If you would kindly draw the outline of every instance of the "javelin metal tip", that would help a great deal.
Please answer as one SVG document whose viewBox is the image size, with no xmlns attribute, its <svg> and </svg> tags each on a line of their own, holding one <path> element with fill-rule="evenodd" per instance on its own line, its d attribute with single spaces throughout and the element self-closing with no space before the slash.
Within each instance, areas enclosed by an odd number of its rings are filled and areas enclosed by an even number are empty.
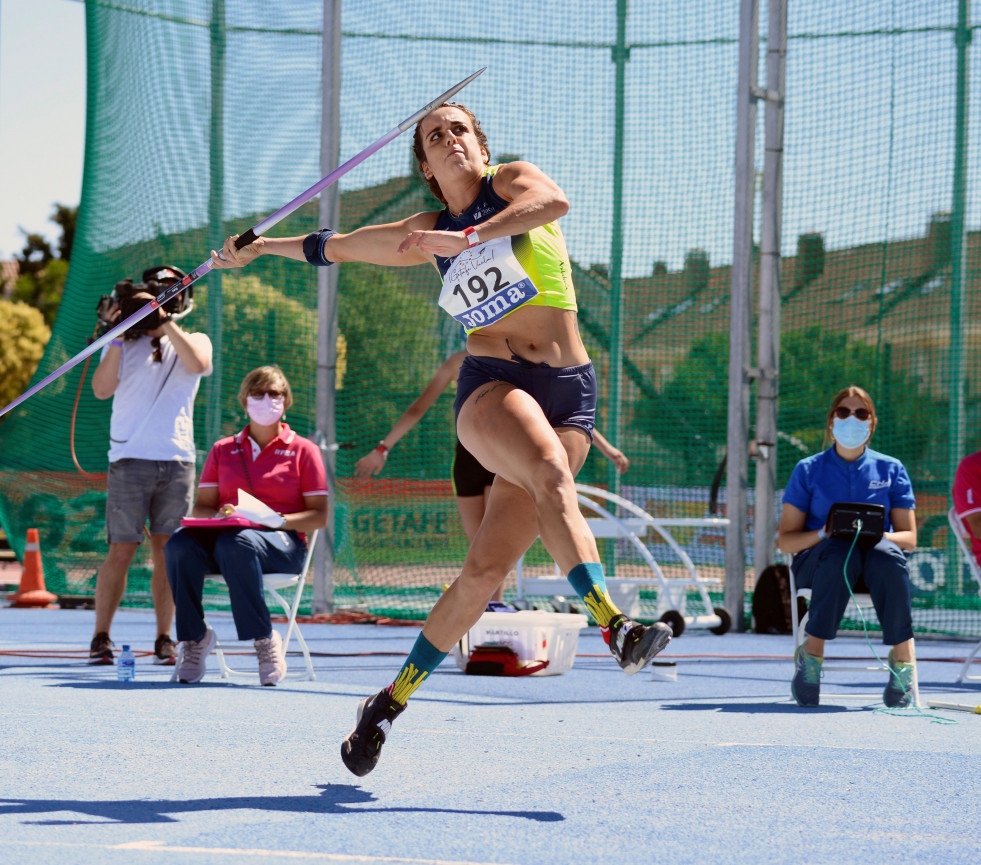
<svg viewBox="0 0 981 865">
<path fill-rule="evenodd" d="M 404 132 L 441 104 L 447 101 L 485 71 L 487 66 L 481 68 L 449 89 L 398 125 L 398 131 Z"/>
</svg>

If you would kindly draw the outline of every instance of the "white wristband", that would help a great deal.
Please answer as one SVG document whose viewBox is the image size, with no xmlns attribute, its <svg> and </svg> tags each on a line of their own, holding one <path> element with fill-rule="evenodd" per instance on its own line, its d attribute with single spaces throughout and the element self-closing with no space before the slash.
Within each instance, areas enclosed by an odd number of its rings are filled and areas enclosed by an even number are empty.
<svg viewBox="0 0 981 865">
<path fill-rule="evenodd" d="M 818 534 L 819 540 L 823 541 L 823 540 L 827 538 L 827 536 L 825 532 L 823 527 L 818 528 Z"/>
</svg>

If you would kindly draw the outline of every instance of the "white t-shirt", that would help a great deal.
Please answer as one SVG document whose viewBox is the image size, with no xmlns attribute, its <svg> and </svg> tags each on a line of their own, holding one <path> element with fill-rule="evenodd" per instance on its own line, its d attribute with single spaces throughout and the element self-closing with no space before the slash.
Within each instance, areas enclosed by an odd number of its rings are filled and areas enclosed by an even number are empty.
<svg viewBox="0 0 981 865">
<path fill-rule="evenodd" d="M 193 405 L 201 377 L 212 374 L 211 363 L 203 374 L 191 373 L 180 360 L 168 337 L 160 338 L 162 362 L 154 362 L 152 340 L 147 336 L 123 342 L 119 371 L 119 383 L 114 393 L 110 429 L 109 463 L 128 458 L 151 460 L 195 462 L 196 456 L 193 428 Z M 192 340 L 211 342 L 206 333 L 188 334 Z"/>
</svg>

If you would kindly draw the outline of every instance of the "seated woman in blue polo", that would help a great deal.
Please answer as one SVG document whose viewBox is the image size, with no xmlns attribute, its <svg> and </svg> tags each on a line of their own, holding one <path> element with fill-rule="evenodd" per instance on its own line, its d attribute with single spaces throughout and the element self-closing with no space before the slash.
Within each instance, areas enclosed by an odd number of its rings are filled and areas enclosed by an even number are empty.
<svg viewBox="0 0 981 865">
<path fill-rule="evenodd" d="M 825 438 L 828 449 L 798 462 L 785 489 L 777 542 L 780 551 L 794 555 L 792 566 L 797 586 L 812 588 L 805 640 L 795 654 L 796 671 L 791 684 L 791 694 L 800 706 L 818 706 L 825 641 L 835 638 L 853 589 L 861 575 L 880 622 L 884 644 L 891 647 L 888 658 L 890 676 L 883 695 L 885 706 L 903 707 L 909 704 L 914 660 L 910 578 L 907 557 L 916 547 L 915 499 L 907 471 L 899 459 L 877 452 L 868 446 L 878 424 L 874 404 L 867 391 L 852 385 L 836 394 L 826 417 Z M 846 502 L 879 505 L 885 508 L 885 529 L 880 540 L 871 547 L 828 535 L 828 518 L 833 504 Z"/>
</svg>

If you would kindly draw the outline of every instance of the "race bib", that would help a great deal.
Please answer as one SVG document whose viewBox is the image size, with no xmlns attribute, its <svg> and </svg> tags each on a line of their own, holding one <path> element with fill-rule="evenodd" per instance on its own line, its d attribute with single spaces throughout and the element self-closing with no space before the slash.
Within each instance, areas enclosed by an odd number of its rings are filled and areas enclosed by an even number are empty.
<svg viewBox="0 0 981 865">
<path fill-rule="evenodd" d="M 445 275 L 438 304 L 469 332 L 493 324 L 540 293 L 513 253 L 510 236 L 484 242 L 459 254 Z"/>
</svg>

